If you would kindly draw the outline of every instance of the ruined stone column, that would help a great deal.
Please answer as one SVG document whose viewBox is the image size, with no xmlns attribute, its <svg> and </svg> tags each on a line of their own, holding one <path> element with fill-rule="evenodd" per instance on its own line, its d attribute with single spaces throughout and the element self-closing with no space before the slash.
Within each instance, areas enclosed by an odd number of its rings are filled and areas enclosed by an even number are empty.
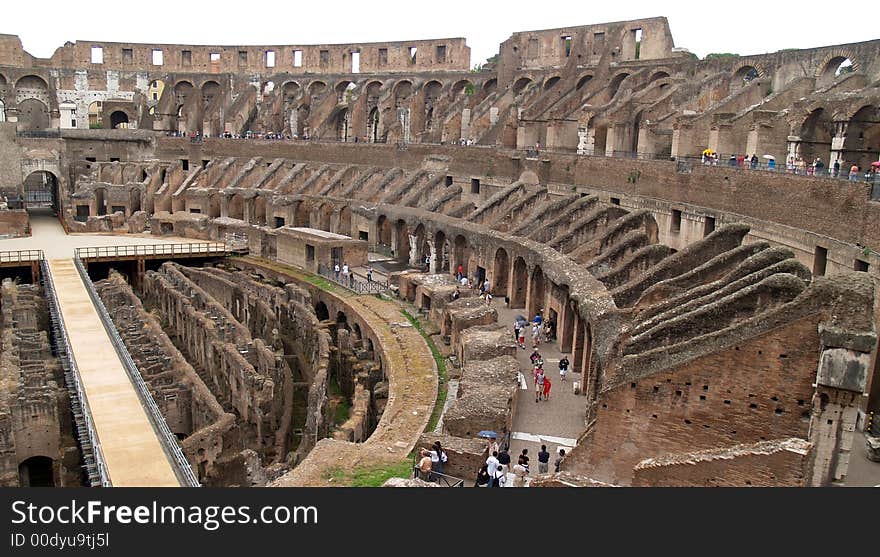
<svg viewBox="0 0 880 557">
<path fill-rule="evenodd" d="M 409 246 L 410 244 L 409 263 L 410 265 L 416 267 L 420 267 L 421 265 L 419 250 L 419 247 L 417 243 L 418 239 L 415 235 L 409 233 Z"/>
<path fill-rule="evenodd" d="M 845 163 L 843 153 L 849 121 L 839 121 L 834 122 L 835 132 L 833 139 L 832 137 L 831 149 L 828 162 L 828 169 L 832 169 L 835 161 L 840 161 L 841 170 L 844 170 L 844 165 Z"/>
<path fill-rule="evenodd" d="M 802 139 L 798 136 L 788 136 L 787 141 L 787 153 L 787 161 L 792 160 L 790 161 L 796 160 L 800 153 L 800 146 Z"/>
<path fill-rule="evenodd" d="M 250 224 L 253 220 L 252 218 L 254 206 L 254 202 L 253 198 L 245 198 L 243 204 L 243 219 L 246 223 Z"/>
<path fill-rule="evenodd" d="M 438 261 L 437 252 L 434 240 L 428 240 L 430 255 L 429 269 L 430 273 L 435 274 L 438 272 Z"/>
<path fill-rule="evenodd" d="M 228 211 L 229 199 L 227 195 L 222 195 L 220 199 L 220 217 L 224 218 L 228 217 Z"/>
</svg>

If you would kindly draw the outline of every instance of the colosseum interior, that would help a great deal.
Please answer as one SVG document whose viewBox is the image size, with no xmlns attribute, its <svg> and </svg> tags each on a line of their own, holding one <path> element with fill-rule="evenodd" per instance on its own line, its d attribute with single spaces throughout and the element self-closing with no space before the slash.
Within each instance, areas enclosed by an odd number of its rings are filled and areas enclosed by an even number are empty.
<svg viewBox="0 0 880 557">
<path fill-rule="evenodd" d="M 880 252 L 880 41 L 701 59 L 675 44 L 665 17 L 513 33 L 490 62 L 473 69 L 465 38 L 358 44 L 233 46 L 67 42 L 45 60 L 26 53 L 18 36 L 0 34 L 0 486 L 154 485 L 144 477 L 129 479 L 115 446 L 133 445 L 128 428 L 113 428 L 82 347 L 67 288 L 72 280 L 84 296 L 149 435 L 183 486 L 350 486 L 364 470 L 406 477 L 420 448 L 440 440 L 450 457 L 442 479 L 471 481 L 487 455 L 487 429 L 512 453 L 566 450 L 556 472 L 530 473 L 529 486 L 834 486 L 880 484 L 880 380 L 876 328 Z M 554 395 L 535 404 L 529 351 L 517 347 L 511 327 L 517 314 L 554 324 L 541 350 Z M 572 364 L 564 382 L 556 364 L 564 354 Z M 484 301 L 477 286 L 486 283 L 495 300 Z"/>
</svg>

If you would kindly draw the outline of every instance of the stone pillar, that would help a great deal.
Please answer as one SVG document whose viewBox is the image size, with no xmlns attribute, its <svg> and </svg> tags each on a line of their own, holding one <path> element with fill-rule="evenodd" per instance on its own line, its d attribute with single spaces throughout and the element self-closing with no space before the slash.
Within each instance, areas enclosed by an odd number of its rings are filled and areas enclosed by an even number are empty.
<svg viewBox="0 0 880 557">
<path fill-rule="evenodd" d="M 462 110 L 461 119 L 461 128 L 459 138 L 465 138 L 469 137 L 470 129 L 471 109 L 466 108 Z"/>
<path fill-rule="evenodd" d="M 420 246 L 417 244 L 418 238 L 414 234 L 409 234 L 409 243 L 410 247 L 409 260 L 409 264 L 414 267 L 421 267 L 421 264 L 419 250 Z"/>
<path fill-rule="evenodd" d="M 580 155 L 592 155 L 594 143 L 594 137 L 590 130 L 586 128 L 578 128 L 578 140 L 577 153 Z"/>
<path fill-rule="evenodd" d="M 430 260 L 429 269 L 430 273 L 434 274 L 438 273 L 438 268 L 439 266 L 438 255 L 435 243 L 433 240 L 428 240 L 428 242 L 430 253 Z"/>
<path fill-rule="evenodd" d="M 249 224 L 253 221 L 254 199 L 252 198 L 245 198 L 243 202 L 243 218 L 244 222 Z"/>
<path fill-rule="evenodd" d="M 831 145 L 831 151 L 829 156 L 827 168 L 832 171 L 835 161 L 840 161 L 841 171 L 843 171 L 845 163 L 843 154 L 848 125 L 849 121 L 834 121 L 835 133 Z"/>
<path fill-rule="evenodd" d="M 229 197 L 226 195 L 222 195 L 220 201 L 220 216 L 227 219 L 228 215 Z"/>
<path fill-rule="evenodd" d="M 788 136 L 787 141 L 787 147 L 786 168 L 787 166 L 787 162 L 796 160 L 800 153 L 800 149 L 801 139 L 799 136 Z"/>
</svg>

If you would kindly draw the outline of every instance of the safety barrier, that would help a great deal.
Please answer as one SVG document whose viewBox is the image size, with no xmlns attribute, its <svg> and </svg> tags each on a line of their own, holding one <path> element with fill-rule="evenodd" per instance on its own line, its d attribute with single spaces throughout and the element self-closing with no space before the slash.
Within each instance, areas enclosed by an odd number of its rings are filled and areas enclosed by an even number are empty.
<svg viewBox="0 0 880 557">
<path fill-rule="evenodd" d="M 167 455 L 182 486 L 189 487 L 196 487 L 200 485 L 189 463 L 183 454 L 175 436 L 171 431 L 154 400 L 146 383 L 126 347 L 108 312 L 89 277 L 81 258 L 77 255 L 74 260 L 77 269 L 102 322 L 127 373 L 143 406 L 146 410 L 157 436 Z"/>
<path fill-rule="evenodd" d="M 90 247 L 83 247 L 75 249 L 75 257 L 80 260 L 111 259 L 125 257 L 149 257 L 224 254 L 228 251 L 226 243 L 213 243 L 203 242 L 201 243 L 177 243 L 125 245 Z"/>
<path fill-rule="evenodd" d="M 354 291 L 359 294 L 376 294 L 384 292 L 390 289 L 390 284 L 386 281 L 371 281 L 361 280 L 352 272 L 346 277 L 340 274 L 337 279 L 336 272 L 319 263 L 318 268 L 318 274 L 344 287 Z"/>
<path fill-rule="evenodd" d="M 16 250 L 14 251 L 0 251 L 0 264 L 25 263 L 25 262 L 44 261 L 44 255 L 42 250 Z"/>
</svg>

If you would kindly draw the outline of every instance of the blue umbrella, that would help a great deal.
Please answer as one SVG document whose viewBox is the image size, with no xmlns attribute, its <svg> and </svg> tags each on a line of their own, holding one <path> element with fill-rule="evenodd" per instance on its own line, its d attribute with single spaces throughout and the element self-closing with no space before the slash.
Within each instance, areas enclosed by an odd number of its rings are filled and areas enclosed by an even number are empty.
<svg viewBox="0 0 880 557">
<path fill-rule="evenodd" d="M 497 435 L 496 432 L 487 430 L 482 430 L 484 431 L 480 431 L 477 435 L 480 437 L 485 438 L 497 439 Z"/>
</svg>

